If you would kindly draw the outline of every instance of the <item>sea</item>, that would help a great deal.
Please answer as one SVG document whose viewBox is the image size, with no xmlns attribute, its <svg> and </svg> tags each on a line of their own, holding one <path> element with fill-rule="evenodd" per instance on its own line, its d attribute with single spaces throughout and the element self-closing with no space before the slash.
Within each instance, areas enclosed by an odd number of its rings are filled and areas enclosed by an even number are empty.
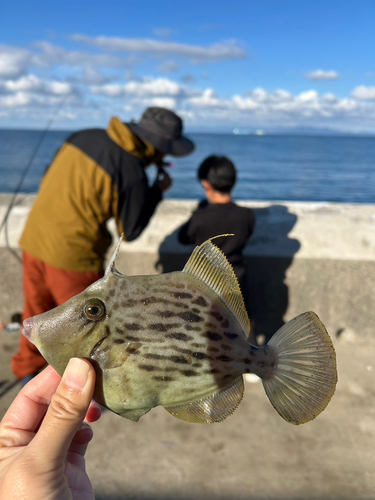
<svg viewBox="0 0 375 500">
<path fill-rule="evenodd" d="M 343 136 L 256 135 L 192 133 L 187 135 L 194 141 L 196 148 L 193 154 L 183 158 L 165 158 L 173 163 L 169 171 L 173 179 L 173 186 L 166 194 L 165 198 L 194 200 L 203 198 L 203 192 L 195 174 L 199 165 L 207 156 L 214 154 L 224 155 L 230 158 L 236 166 L 238 173 L 238 180 L 232 196 L 237 200 L 338 202 L 345 203 L 375 203 L 375 137 Z M 0 134 L 0 192 L 12 194 L 16 190 L 22 193 L 35 193 L 46 168 L 65 139 L 72 131 L 62 131 L 8 130 L 1 129 Z M 156 172 L 154 167 L 147 170 L 151 183 Z"/>
</svg>

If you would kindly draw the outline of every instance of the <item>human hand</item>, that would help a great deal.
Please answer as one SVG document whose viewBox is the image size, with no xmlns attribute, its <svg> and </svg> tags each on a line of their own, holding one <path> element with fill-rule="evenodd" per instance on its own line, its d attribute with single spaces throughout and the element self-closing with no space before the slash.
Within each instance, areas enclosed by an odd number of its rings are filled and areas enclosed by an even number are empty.
<svg viewBox="0 0 375 500">
<path fill-rule="evenodd" d="M 158 171 L 156 179 L 154 184 L 163 192 L 169 189 L 172 185 L 172 179 L 162 166 L 158 166 Z"/>
<path fill-rule="evenodd" d="M 95 384 L 95 372 L 89 361 L 73 358 L 69 362 L 62 378 L 49 366 L 28 383 L 19 393 L 5 415 L 0 425 L 0 499 L 8 500 L 94 500 L 94 495 L 90 481 L 85 471 L 85 461 L 84 457 L 88 444 L 93 436 L 91 428 L 83 422 L 86 414 L 86 421 L 95 421 L 100 417 L 97 408 L 90 406 Z"/>
</svg>

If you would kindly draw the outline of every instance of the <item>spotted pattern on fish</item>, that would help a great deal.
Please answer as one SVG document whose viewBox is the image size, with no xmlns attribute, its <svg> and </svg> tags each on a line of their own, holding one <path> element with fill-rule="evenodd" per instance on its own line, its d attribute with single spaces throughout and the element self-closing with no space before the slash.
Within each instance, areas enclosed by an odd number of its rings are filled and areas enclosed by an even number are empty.
<svg viewBox="0 0 375 500">
<path fill-rule="evenodd" d="M 190 331 L 200 332 L 201 331 L 201 327 L 199 326 L 195 326 L 190 324 L 186 324 L 184 325 L 183 325 L 185 329 L 185 330 Z"/>
<path fill-rule="evenodd" d="M 217 341 L 222 340 L 222 336 L 220 334 L 213 332 L 206 332 L 202 335 L 205 336 L 209 339 L 216 342 Z"/>
<path fill-rule="evenodd" d="M 204 319 L 202 317 L 191 311 L 189 311 L 187 312 L 179 313 L 178 316 L 185 321 L 190 322 L 200 322 Z"/>
<path fill-rule="evenodd" d="M 174 323 L 170 324 L 162 323 L 153 323 L 155 324 L 151 324 L 146 328 L 159 332 L 166 332 L 173 328 L 175 328 L 179 326 L 178 324 Z"/>
<path fill-rule="evenodd" d="M 179 333 L 179 332 L 177 333 L 171 333 L 166 335 L 165 338 L 169 338 L 186 342 L 192 339 L 192 337 L 187 335 L 183 333 Z"/>
<path fill-rule="evenodd" d="M 152 371 L 157 370 L 157 369 L 156 365 L 149 365 L 139 364 L 138 367 L 140 370 L 144 370 L 149 372 Z"/>
<path fill-rule="evenodd" d="M 171 292 L 171 296 L 174 298 L 179 299 L 192 299 L 193 297 L 194 296 L 189 293 L 177 292 Z"/>
<path fill-rule="evenodd" d="M 219 312 L 213 311 L 211 312 L 211 316 L 212 316 L 219 322 L 223 321 L 224 318 L 223 317 Z"/>
<path fill-rule="evenodd" d="M 204 297 L 200 295 L 196 299 L 192 301 L 192 304 L 199 305 L 203 307 L 208 307 L 208 303 L 204 298 Z"/>
<path fill-rule="evenodd" d="M 164 311 L 164 310 L 162 311 L 157 311 L 156 314 L 158 317 L 165 318 L 169 318 L 177 316 L 175 312 L 167 310 L 168 311 Z"/>
<path fill-rule="evenodd" d="M 126 330 L 135 331 L 141 330 L 144 328 L 140 325 L 135 323 L 125 323 L 124 326 Z"/>
<path fill-rule="evenodd" d="M 200 375 L 199 374 L 198 372 L 191 370 L 185 370 L 187 371 L 182 371 L 182 374 L 187 377 L 196 376 Z"/>
<path fill-rule="evenodd" d="M 108 286 L 117 292 L 96 297 L 110 303 L 111 323 L 106 329 L 104 322 L 95 347 L 95 360 L 105 368 L 104 375 L 111 373 L 111 391 L 126 391 L 129 408 L 144 408 L 161 404 L 166 405 L 179 394 L 192 400 L 202 394 L 209 394 L 211 390 L 216 391 L 235 380 L 250 367 L 250 363 L 245 366 L 244 359 L 248 359 L 248 345 L 244 341 L 236 347 L 231 344 L 238 339 L 237 324 L 231 317 L 225 318 L 221 312 L 218 304 L 213 303 L 202 284 L 196 285 L 193 279 L 187 285 L 180 282 L 173 275 L 145 276 L 146 284 L 129 279 L 119 280 L 114 276 L 108 277 Z M 88 338 L 101 327 L 100 322 L 88 325 L 86 331 L 91 328 Z M 112 351 L 114 347 L 125 350 L 120 352 Z M 187 278 L 182 274 L 181 279 Z M 188 380 L 195 380 L 193 384 Z"/>
</svg>

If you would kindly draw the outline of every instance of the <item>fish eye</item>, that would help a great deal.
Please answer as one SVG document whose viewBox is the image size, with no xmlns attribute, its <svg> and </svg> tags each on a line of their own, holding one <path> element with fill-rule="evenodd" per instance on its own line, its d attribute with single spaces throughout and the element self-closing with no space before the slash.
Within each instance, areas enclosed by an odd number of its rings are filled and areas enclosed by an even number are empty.
<svg viewBox="0 0 375 500">
<path fill-rule="evenodd" d="M 106 312 L 105 306 L 103 302 L 101 300 L 97 299 L 93 299 L 86 303 L 83 310 L 84 314 L 88 319 L 93 320 L 99 320 L 103 318 Z"/>
</svg>

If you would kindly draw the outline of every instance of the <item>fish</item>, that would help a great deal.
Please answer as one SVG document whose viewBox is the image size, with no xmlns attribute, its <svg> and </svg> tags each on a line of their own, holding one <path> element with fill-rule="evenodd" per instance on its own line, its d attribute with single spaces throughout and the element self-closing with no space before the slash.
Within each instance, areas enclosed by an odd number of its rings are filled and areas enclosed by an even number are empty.
<svg viewBox="0 0 375 500">
<path fill-rule="evenodd" d="M 93 364 L 97 375 L 94 399 L 100 404 L 125 418 L 136 422 L 153 408 L 161 404 L 175 418 L 192 423 L 210 424 L 223 421 L 235 411 L 243 399 L 244 389 L 243 374 L 253 373 L 261 378 L 266 394 L 275 409 L 284 420 L 296 425 L 308 422 L 317 417 L 326 407 L 334 394 L 337 381 L 336 355 L 332 341 L 323 324 L 314 312 L 305 312 L 283 325 L 263 347 L 249 344 L 250 322 L 236 275 L 222 251 L 210 239 L 195 248 L 182 271 L 148 276 L 125 276 L 116 269 L 115 262 L 121 243 L 121 239 L 102 277 L 84 291 L 52 310 L 25 320 L 23 324 L 23 334 L 36 346 L 47 362 L 62 376 L 71 357 L 85 358 Z"/>
</svg>

